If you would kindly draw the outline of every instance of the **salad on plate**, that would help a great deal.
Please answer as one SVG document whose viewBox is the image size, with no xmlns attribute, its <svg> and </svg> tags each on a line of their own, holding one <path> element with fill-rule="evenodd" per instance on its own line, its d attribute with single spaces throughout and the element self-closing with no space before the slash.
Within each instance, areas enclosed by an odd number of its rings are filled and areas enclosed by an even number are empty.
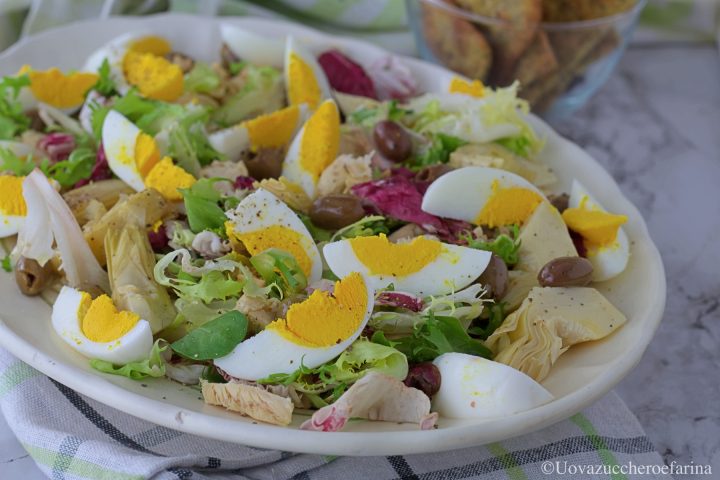
<svg viewBox="0 0 720 480">
<path fill-rule="evenodd" d="M 143 31 L 124 35 L 99 48 L 78 71 L 40 70 L 28 66 L 0 80 L 0 236 L 3 240 L 2 266 L 24 295 L 40 295 L 53 307 L 47 335 L 56 335 L 100 373 L 137 380 L 161 376 L 200 389 L 205 402 L 270 424 L 289 425 L 295 413 L 307 416 L 300 429 L 338 432 L 352 419 L 416 423 L 422 429 L 436 428 L 438 418 L 498 418 L 534 408 L 554 399 L 542 384 L 560 355 L 573 345 L 607 337 L 627 320 L 594 286 L 623 273 L 630 255 L 624 215 L 606 211 L 578 180 L 566 193 L 557 190 L 555 173 L 537 158 L 545 143 L 528 121 L 526 102 L 518 98 L 519 85 L 496 89 L 455 76 L 442 92 L 425 93 L 401 59 L 386 55 L 362 65 L 337 48 L 319 52 L 295 38 L 266 38 L 231 25 L 222 25 L 218 62 L 205 62 L 175 51 L 168 40 Z"/>
</svg>

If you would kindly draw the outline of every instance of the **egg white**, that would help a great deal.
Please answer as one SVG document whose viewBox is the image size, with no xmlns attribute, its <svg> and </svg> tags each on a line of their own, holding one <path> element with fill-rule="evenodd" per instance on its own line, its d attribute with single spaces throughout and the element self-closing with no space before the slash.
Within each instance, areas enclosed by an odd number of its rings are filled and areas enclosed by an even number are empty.
<svg viewBox="0 0 720 480">
<path fill-rule="evenodd" d="M 350 240 L 342 240 L 326 244 L 323 248 L 323 254 L 329 268 L 337 276 L 341 278 L 352 272 L 361 272 L 374 289 L 384 289 L 392 283 L 396 290 L 410 293 L 421 296 L 436 295 L 443 295 L 458 291 L 470 284 L 482 274 L 489 262 L 492 253 L 486 251 L 455 245 L 442 243 L 443 252 L 433 261 L 429 263 L 417 272 L 404 276 L 372 274 L 367 266 L 360 261 L 354 251 Z"/>
<path fill-rule="evenodd" d="M 233 223 L 233 229 L 236 234 L 250 233 L 274 226 L 282 226 L 299 234 L 302 246 L 311 263 L 311 271 L 307 280 L 309 284 L 320 280 L 322 273 L 322 262 L 318 248 L 308 230 L 298 216 L 284 203 L 269 191 L 262 188 L 244 198 L 235 209 L 226 213 Z"/>
<path fill-rule="evenodd" d="M 284 59 L 284 77 L 286 88 L 286 92 L 288 92 L 288 100 L 290 103 L 289 95 L 290 87 L 293 81 L 289 73 L 290 58 L 293 53 L 302 60 L 305 64 L 309 66 L 320 89 L 321 95 L 318 105 L 325 99 L 331 98 L 331 92 L 328 80 L 322 68 L 316 59 L 314 55 L 290 35 L 286 39 Z"/>
<path fill-rule="evenodd" d="M 436 358 L 433 362 L 439 369 L 441 377 L 441 388 L 433 398 L 433 410 L 447 418 L 500 418 L 535 408 L 553 400 L 553 396 L 543 387 L 525 374 L 506 365 L 479 357 L 460 353 L 446 353 Z"/>
<path fill-rule="evenodd" d="M 279 68 L 283 67 L 285 55 L 285 42 L 281 40 L 267 37 L 257 34 L 236 26 L 224 23 L 220 25 L 220 33 L 222 40 L 227 46 L 231 52 L 241 60 L 246 61 L 254 65 L 265 65 Z"/>
<path fill-rule="evenodd" d="M 459 168 L 443 175 L 431 184 L 424 195 L 421 207 L 423 211 L 437 216 L 470 222 L 474 223 L 493 193 L 492 185 L 497 180 L 500 188 L 507 188 L 516 187 L 530 190 L 538 194 L 545 200 L 545 196 L 539 189 L 523 178 L 513 173 L 504 170 L 486 167 L 475 166 Z"/>
<path fill-rule="evenodd" d="M 82 300 L 81 292 L 68 286 L 63 286 L 53 306 L 51 317 L 52 326 L 56 332 L 67 344 L 86 357 L 103 360 L 116 364 L 123 364 L 142 360 L 148 357 L 153 347 L 153 338 L 150 324 L 145 320 L 141 319 L 124 335 L 117 339 L 110 342 L 95 342 L 88 339 L 82 331 L 81 326 L 81 320 L 78 316 L 78 309 Z"/>
<path fill-rule="evenodd" d="M 308 119 L 293 140 L 289 148 L 283 163 L 282 171 L 282 175 L 291 181 L 300 185 L 311 199 L 315 198 L 317 181 L 311 173 L 304 169 L 301 163 L 301 153 L 304 135 L 312 135 L 308 128 L 309 119 Z M 333 100 L 325 100 L 329 102 L 337 109 L 337 106 Z"/>
<path fill-rule="evenodd" d="M 139 170 L 134 156 L 136 143 L 141 131 L 137 126 L 121 114 L 114 110 L 110 110 L 105 119 L 102 129 L 102 139 L 103 145 L 110 169 L 122 180 L 138 192 L 144 189 L 144 180 Z M 132 159 L 130 163 L 124 162 L 127 158 Z"/>
<path fill-rule="evenodd" d="M 214 364 L 226 372 L 235 377 L 246 380 L 257 380 L 276 373 L 292 373 L 303 365 L 309 368 L 314 368 L 323 364 L 338 356 L 352 344 L 360 335 L 365 327 L 372 312 L 374 304 L 374 290 L 368 286 L 368 280 L 364 277 L 367 297 L 367 307 L 362 321 L 353 334 L 340 343 L 327 347 L 313 347 L 297 344 L 285 338 L 273 330 L 264 330 L 241 343 L 227 356 L 214 360 Z"/>
<path fill-rule="evenodd" d="M 588 249 L 587 258 L 593 265 L 593 273 L 592 280 L 596 282 L 600 282 L 608 280 L 618 275 L 624 271 L 628 263 L 630 255 L 630 250 L 629 241 L 626 233 L 621 226 L 618 230 L 615 244 L 597 249 Z M 574 180 L 571 189 L 568 206 L 571 208 L 579 208 L 583 198 L 587 197 L 584 207 L 590 209 L 598 209 L 604 212 L 607 212 L 578 180 Z"/>
</svg>

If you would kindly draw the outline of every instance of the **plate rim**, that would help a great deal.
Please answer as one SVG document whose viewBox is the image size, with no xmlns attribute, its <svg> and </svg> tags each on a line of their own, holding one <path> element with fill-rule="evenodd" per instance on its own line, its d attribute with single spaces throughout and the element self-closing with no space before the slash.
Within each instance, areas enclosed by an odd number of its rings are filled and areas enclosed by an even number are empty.
<svg viewBox="0 0 720 480">
<path fill-rule="evenodd" d="M 204 413 L 192 411 L 129 391 L 97 374 L 84 371 L 42 353 L 18 335 L 0 318 L 0 344 L 15 356 L 51 378 L 99 402 L 139 418 L 173 429 L 209 438 L 257 447 L 307 453 L 363 456 L 436 452 L 500 441 L 517 435 L 526 434 L 567 418 L 587 407 L 606 394 L 630 372 L 641 359 L 662 319 L 666 300 L 666 278 L 661 256 L 650 236 L 644 218 L 632 202 L 625 197 L 616 181 L 589 153 L 560 135 L 538 117 L 532 117 L 532 122 L 577 156 L 586 157 L 582 162 L 600 179 L 596 182 L 609 188 L 626 210 L 638 219 L 638 233 L 635 237 L 636 247 L 644 249 L 657 273 L 651 280 L 656 293 L 656 301 L 635 318 L 648 325 L 648 332 L 621 357 L 614 371 L 605 370 L 589 384 L 545 405 L 507 417 L 472 424 L 425 431 L 361 432 L 315 432 L 258 423 L 237 423 L 237 428 L 227 429 L 228 419 Z M 15 54 L 26 46 L 46 36 L 60 35 L 64 32 L 93 24 L 126 21 L 140 24 L 167 19 L 204 20 L 216 25 L 223 23 L 265 23 L 343 45 L 354 45 L 386 54 L 387 50 L 366 41 L 323 33 L 287 20 L 255 17 L 208 17 L 183 13 L 164 13 L 140 17 L 113 17 L 102 20 L 85 20 L 50 29 L 24 39 L 0 54 L 0 61 Z M 446 69 L 415 58 L 396 55 L 406 63 L 447 75 Z M 393 448 L 388 449 L 386 442 L 376 441 L 389 435 L 394 438 Z M 485 429 L 503 432 L 492 435 L 483 435 Z"/>
</svg>

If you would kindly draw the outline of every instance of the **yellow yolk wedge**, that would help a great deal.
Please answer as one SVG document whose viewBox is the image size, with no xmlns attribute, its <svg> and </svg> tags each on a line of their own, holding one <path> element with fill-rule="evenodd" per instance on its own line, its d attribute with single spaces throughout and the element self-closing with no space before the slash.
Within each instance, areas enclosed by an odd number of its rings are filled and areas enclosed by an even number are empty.
<svg viewBox="0 0 720 480">
<path fill-rule="evenodd" d="M 149 98 L 166 101 L 174 101 L 183 93 L 184 83 L 183 73 L 179 66 L 172 63 L 166 59 L 151 53 L 142 53 L 132 50 L 127 52 L 123 60 L 123 72 L 129 84 L 136 86 L 142 95 Z"/>
<path fill-rule="evenodd" d="M 285 146 L 289 143 L 296 129 L 300 114 L 300 107 L 295 105 L 286 108 L 270 114 L 262 115 L 251 120 L 244 122 L 243 126 L 247 129 L 251 147 L 254 151 L 260 148 L 272 148 Z"/>
<path fill-rule="evenodd" d="M 0 217 L 5 216 L 27 216 L 27 211 L 22 192 L 22 184 L 25 177 L 20 177 L 9 175 L 0 175 Z"/>
<path fill-rule="evenodd" d="M 277 248 L 285 251 L 291 254 L 295 259 L 307 278 L 311 273 L 311 261 L 307 254 L 303 245 L 302 235 L 294 230 L 280 225 L 275 225 L 249 232 L 240 234 L 232 232 L 232 224 L 228 222 L 226 229 L 229 227 L 228 236 L 231 236 L 242 242 L 247 250 L 251 255 L 255 255 L 264 251 L 270 248 Z"/>
<path fill-rule="evenodd" d="M 480 98 L 484 96 L 484 86 L 482 82 L 478 80 L 471 81 L 467 81 L 459 77 L 454 77 L 451 81 L 449 88 L 449 93 L 459 93 L 468 95 L 473 97 Z"/>
<path fill-rule="evenodd" d="M 357 237 L 350 240 L 353 251 L 360 262 L 367 266 L 371 274 L 375 275 L 382 274 L 402 277 L 418 272 L 435 260 L 442 252 L 442 242 L 421 237 L 416 237 L 409 243 L 398 244 L 390 242 L 383 233 L 378 236 Z"/>
<path fill-rule="evenodd" d="M 517 224 L 523 224 L 528 217 L 533 213 L 535 209 L 543 200 L 539 194 L 531 190 L 519 187 L 501 187 L 496 180 L 492 185 L 492 193 L 487 202 L 474 222 L 479 225 L 486 225 L 490 227 L 503 226 Z"/>
<path fill-rule="evenodd" d="M 627 216 L 611 214 L 598 209 L 586 209 L 583 201 L 579 208 L 569 208 L 564 211 L 562 215 L 563 219 L 568 227 L 579 234 L 592 246 L 602 247 L 611 245 L 615 243 L 619 229 L 628 220 Z"/>
<path fill-rule="evenodd" d="M 84 335 L 90 340 L 96 342 L 109 342 L 118 339 L 130 331 L 137 323 L 140 319 L 137 314 L 127 311 L 118 311 L 110 298 L 106 295 L 102 295 L 93 300 L 88 293 L 82 291 L 82 299 L 78 309 L 78 316 L 81 320 L 81 328 Z"/>
<path fill-rule="evenodd" d="M 315 290 L 306 301 L 291 305 L 286 315 L 286 319 L 278 319 L 265 328 L 277 332 L 284 338 L 296 344 L 315 347 L 325 347 L 335 345 L 350 337 L 358 328 L 363 320 L 367 305 L 367 290 L 362 278 L 359 274 L 355 273 L 337 282 L 332 296 L 327 292 L 320 290 Z"/>
<path fill-rule="evenodd" d="M 145 186 L 148 188 L 153 188 L 159 191 L 164 198 L 170 201 L 179 201 L 183 199 L 182 195 L 178 189 L 184 189 L 189 188 L 197 181 L 194 177 L 179 166 L 175 165 L 169 157 L 165 157 L 154 166 L 145 179 Z"/>
<path fill-rule="evenodd" d="M 61 109 L 77 107 L 83 104 L 87 92 L 99 79 L 98 74 L 79 72 L 66 75 L 57 68 L 52 68 L 45 71 L 37 71 L 24 67 L 21 72 L 26 72 L 30 80 L 30 89 L 34 97 L 39 101 Z"/>
</svg>

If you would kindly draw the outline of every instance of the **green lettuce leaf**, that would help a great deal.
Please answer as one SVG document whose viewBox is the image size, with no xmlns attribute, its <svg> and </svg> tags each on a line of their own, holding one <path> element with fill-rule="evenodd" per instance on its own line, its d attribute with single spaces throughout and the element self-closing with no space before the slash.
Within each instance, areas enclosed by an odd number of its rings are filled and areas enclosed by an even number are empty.
<svg viewBox="0 0 720 480">
<path fill-rule="evenodd" d="M 385 217 L 380 215 L 371 215 L 363 218 L 354 223 L 342 228 L 334 233 L 329 241 L 334 241 L 344 239 L 348 239 L 363 236 L 373 236 L 381 233 L 388 234 L 393 230 L 404 224 L 403 222 Z"/>
<path fill-rule="evenodd" d="M 521 244 L 519 237 L 519 227 L 513 224 L 509 235 L 505 234 L 501 234 L 491 241 L 487 242 L 469 237 L 466 238 L 469 247 L 492 252 L 499 256 L 509 268 L 517 264 L 519 260 L 519 251 Z"/>
<path fill-rule="evenodd" d="M 24 114 L 22 103 L 18 100 L 18 96 L 22 88 L 30 85 L 29 75 L 24 75 L 3 77 L 0 81 L 0 140 L 11 140 L 29 128 L 31 123 L 30 118 Z"/>
<path fill-rule="evenodd" d="M 375 331 L 371 341 L 393 347 L 405 354 L 411 363 L 431 361 L 444 353 L 455 352 L 470 354 L 487 358 L 491 358 L 491 351 L 478 340 L 471 338 L 456 318 L 449 316 L 437 316 L 430 313 L 423 322 L 416 325 L 412 335 L 396 339 L 389 342 L 382 331 Z"/>
<path fill-rule="evenodd" d="M 194 329 L 182 338 L 171 344 L 172 350 L 182 356 L 192 360 L 211 360 L 228 355 L 246 337 L 248 322 L 246 316 L 239 311 L 229 311 L 210 321 Z"/>
<path fill-rule="evenodd" d="M 96 84 L 92 88 L 104 97 L 110 97 L 116 90 L 115 84 L 111 77 L 111 70 L 108 59 L 105 58 L 98 69 L 99 78 Z"/>
<path fill-rule="evenodd" d="M 311 398 L 316 406 L 323 406 L 337 400 L 348 387 L 368 373 L 373 371 L 389 375 L 402 380 L 407 376 L 408 368 L 408 361 L 404 354 L 389 346 L 371 342 L 362 338 L 355 342 L 334 361 L 315 368 L 309 368 L 302 365 L 299 369 L 290 374 L 274 374 L 258 381 L 258 383 L 292 386 L 297 390 L 315 396 Z"/>
<path fill-rule="evenodd" d="M 13 268 L 12 267 L 11 259 L 10 255 L 5 255 L 0 263 L 1 268 L 6 272 L 12 272 Z"/>
<path fill-rule="evenodd" d="M 9 171 L 16 176 L 27 176 L 36 166 L 31 155 L 21 159 L 14 152 L 7 148 L 0 147 L 0 171 Z"/>
<path fill-rule="evenodd" d="M 153 346 L 149 358 L 141 361 L 128 363 L 123 365 L 115 365 L 110 362 L 98 359 L 91 359 L 89 362 L 92 368 L 101 372 L 115 375 L 124 376 L 133 380 L 140 380 L 149 377 L 163 377 L 165 374 L 165 363 L 162 357 L 161 353 L 167 349 L 167 345 L 159 347 L 161 340 L 157 340 Z"/>
<path fill-rule="evenodd" d="M 294 257 L 286 251 L 275 248 L 270 248 L 250 258 L 250 262 L 255 269 L 267 285 L 276 284 L 282 292 L 283 297 L 303 291 L 307 286 L 307 278 Z"/>
<path fill-rule="evenodd" d="M 483 313 L 480 318 L 475 321 L 473 325 L 468 329 L 468 333 L 479 337 L 484 340 L 488 338 L 503 322 L 507 314 L 505 310 L 506 305 L 503 301 L 499 303 L 493 303 L 488 306 Z M 480 326 L 481 322 L 484 326 Z"/>
<path fill-rule="evenodd" d="M 227 181 L 226 179 L 216 178 L 211 179 L 200 179 L 187 189 L 180 189 L 184 202 L 187 213 L 188 221 L 190 228 L 194 233 L 198 233 L 204 230 L 211 230 L 225 237 L 225 230 L 224 226 L 227 219 L 225 212 L 218 204 L 222 199 L 221 195 L 212 185 L 219 181 Z"/>
<path fill-rule="evenodd" d="M 432 138 L 430 146 L 423 152 L 413 158 L 410 163 L 412 166 L 420 168 L 441 163 L 448 163 L 450 154 L 462 146 L 467 144 L 468 142 L 459 138 L 441 133 L 432 134 Z"/>
<path fill-rule="evenodd" d="M 211 66 L 203 62 L 196 62 L 190 72 L 185 76 L 184 83 L 185 89 L 188 91 L 202 93 L 207 93 L 212 91 L 220 85 L 220 79 L 217 73 L 213 70 Z"/>
</svg>

